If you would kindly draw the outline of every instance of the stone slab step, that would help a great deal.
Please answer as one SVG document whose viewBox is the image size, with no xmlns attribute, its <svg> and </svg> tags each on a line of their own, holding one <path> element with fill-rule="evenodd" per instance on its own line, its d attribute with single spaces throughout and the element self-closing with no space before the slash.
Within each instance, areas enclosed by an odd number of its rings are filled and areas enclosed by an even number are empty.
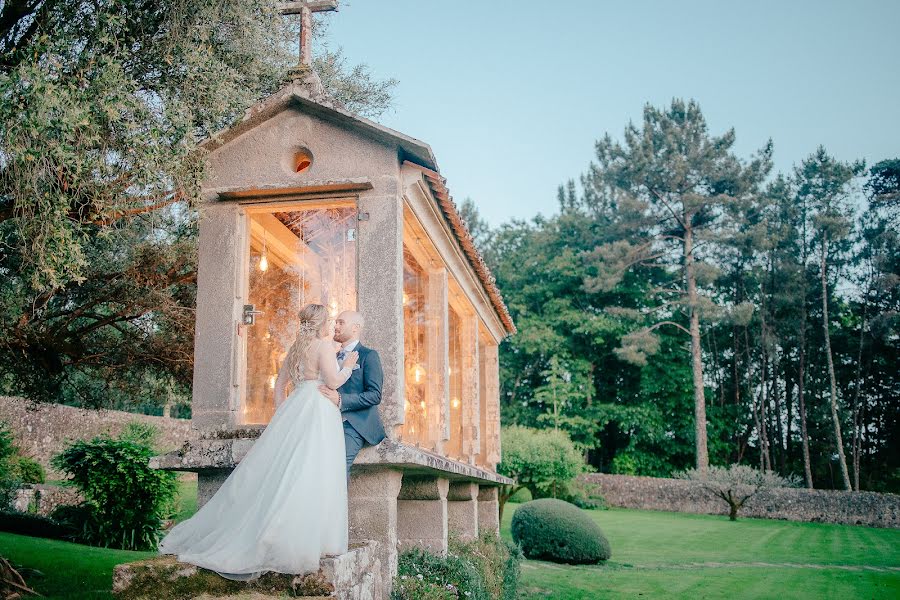
<svg viewBox="0 0 900 600">
<path fill-rule="evenodd" d="M 225 599 L 268 600 L 274 597 L 292 596 L 310 599 L 347 600 L 382 600 L 381 564 L 377 554 L 378 544 L 375 540 L 351 545 L 347 553 L 336 555 L 326 555 L 321 559 L 318 571 L 301 575 L 266 573 L 253 582 L 240 582 L 225 579 L 214 572 L 189 564 L 178 562 L 174 555 L 163 555 L 140 561 L 116 565 L 113 577 L 113 594 L 122 600 L 154 600 L 162 598 L 169 600 L 212 600 Z"/>
</svg>

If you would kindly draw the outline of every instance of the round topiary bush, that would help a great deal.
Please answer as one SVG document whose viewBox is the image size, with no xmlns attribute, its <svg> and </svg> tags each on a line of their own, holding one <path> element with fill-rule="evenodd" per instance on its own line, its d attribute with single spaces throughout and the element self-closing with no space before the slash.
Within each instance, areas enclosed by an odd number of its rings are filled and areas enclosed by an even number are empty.
<svg viewBox="0 0 900 600">
<path fill-rule="evenodd" d="M 583 511 L 574 505 L 557 499 L 548 498 L 537 500 L 521 505 L 513 515 L 511 530 L 513 540 L 520 545 L 525 556 L 532 559 L 539 559 L 572 564 L 592 564 L 609 559 L 611 555 L 610 545 L 602 531 Z"/>
</svg>

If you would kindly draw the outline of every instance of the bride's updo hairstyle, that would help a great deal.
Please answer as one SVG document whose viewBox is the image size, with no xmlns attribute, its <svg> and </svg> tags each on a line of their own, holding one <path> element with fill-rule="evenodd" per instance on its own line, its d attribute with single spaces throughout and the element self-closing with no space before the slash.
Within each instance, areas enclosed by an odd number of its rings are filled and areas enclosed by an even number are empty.
<svg viewBox="0 0 900 600">
<path fill-rule="evenodd" d="M 298 382 L 303 379 L 303 367 L 306 361 L 312 342 L 317 339 L 327 320 L 328 314 L 326 307 L 319 304 L 308 304 L 298 312 L 299 326 L 296 338 L 288 351 L 286 358 L 286 365 L 293 380 Z"/>
</svg>

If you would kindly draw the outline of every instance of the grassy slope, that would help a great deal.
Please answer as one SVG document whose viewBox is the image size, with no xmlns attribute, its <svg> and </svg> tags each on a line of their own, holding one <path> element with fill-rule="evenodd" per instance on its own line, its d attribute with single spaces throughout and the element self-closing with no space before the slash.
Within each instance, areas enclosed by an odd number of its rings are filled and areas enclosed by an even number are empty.
<svg viewBox="0 0 900 600">
<path fill-rule="evenodd" d="M 900 531 L 858 527 L 748 519 L 733 523 L 722 517 L 646 511 L 612 510 L 590 512 L 591 516 L 606 533 L 613 549 L 613 558 L 603 566 L 568 566 L 539 561 L 525 561 L 522 572 L 522 588 L 527 598 L 557 598 L 561 599 L 646 597 L 685 598 L 869 598 L 900 597 Z M 502 530 L 504 538 L 510 539 L 509 528 L 516 505 L 509 505 L 504 515 Z"/>
</svg>

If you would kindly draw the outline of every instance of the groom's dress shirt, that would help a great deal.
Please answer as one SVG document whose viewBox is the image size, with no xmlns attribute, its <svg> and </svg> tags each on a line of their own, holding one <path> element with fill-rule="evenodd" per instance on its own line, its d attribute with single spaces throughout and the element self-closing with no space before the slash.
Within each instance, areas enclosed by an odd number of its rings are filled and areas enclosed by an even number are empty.
<svg viewBox="0 0 900 600">
<path fill-rule="evenodd" d="M 359 339 L 354 339 L 346 343 L 337 354 L 337 358 L 339 362 L 339 366 L 343 369 L 343 362 L 346 355 L 353 351 L 359 343 Z M 346 416 L 342 416 L 342 421 L 347 421 Z M 340 408 L 340 403 L 338 407 Z"/>
</svg>

